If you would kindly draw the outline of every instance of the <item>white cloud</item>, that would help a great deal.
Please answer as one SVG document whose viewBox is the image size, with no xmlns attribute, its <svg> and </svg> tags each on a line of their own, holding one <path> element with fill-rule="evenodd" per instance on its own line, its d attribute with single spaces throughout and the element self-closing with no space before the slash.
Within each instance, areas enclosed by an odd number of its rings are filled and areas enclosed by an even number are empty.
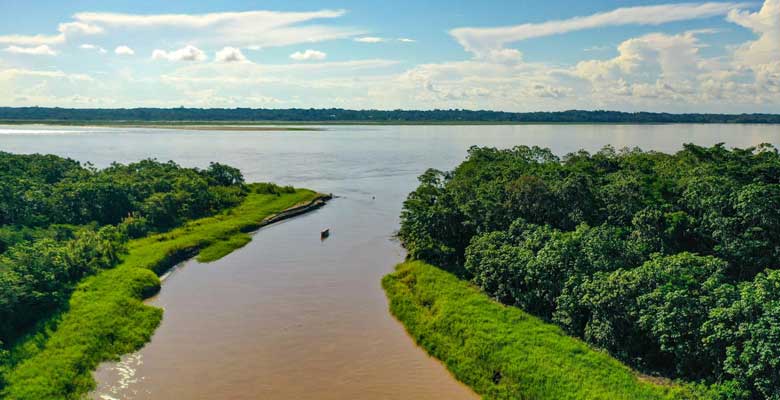
<svg viewBox="0 0 780 400">
<path fill-rule="evenodd" d="M 284 82 L 288 84 L 295 85 L 325 78 L 347 77 L 354 80 L 358 71 L 376 71 L 396 65 L 397 61 L 377 59 L 362 60 L 284 64 L 257 64 L 248 62 L 242 63 L 216 64 L 211 63 L 194 65 L 180 68 L 173 73 L 162 77 L 162 81 L 171 83 L 218 84 L 227 84 L 243 86 L 247 84 L 276 83 Z"/>
<path fill-rule="evenodd" d="M 647 82 L 654 81 L 659 78 L 683 80 L 694 79 L 699 72 L 702 61 L 698 51 L 703 46 L 699 41 L 696 35 L 702 32 L 690 31 L 676 35 L 671 35 L 656 33 L 646 35 L 624 41 L 617 47 L 619 55 L 612 59 L 606 60 L 591 60 L 579 62 L 575 68 L 575 74 L 591 81 L 608 81 L 622 79 L 638 80 Z"/>
<path fill-rule="evenodd" d="M 266 11 L 227 12 L 201 14 L 150 14 L 146 15 L 134 14 L 86 12 L 78 13 L 74 16 L 75 20 L 110 26 L 139 27 L 162 26 L 184 28 L 203 28 L 220 24 L 243 23 L 258 23 L 267 27 L 274 26 L 283 26 L 307 21 L 315 19 L 330 18 L 336 18 L 345 14 L 345 10 L 323 10 L 312 12 L 288 12 Z"/>
<path fill-rule="evenodd" d="M 10 35 L 0 35 L 0 44 L 13 44 L 25 46 L 52 45 L 63 43 L 65 40 L 65 34 L 53 35 L 22 35 L 12 34 Z"/>
<path fill-rule="evenodd" d="M 379 43 L 384 42 L 387 40 L 386 39 L 379 37 L 366 36 L 364 37 L 355 38 L 354 41 L 364 43 Z"/>
<path fill-rule="evenodd" d="M 215 58 L 219 62 L 246 62 L 247 60 L 243 54 L 240 49 L 232 47 L 224 47 L 224 48 L 216 52 Z"/>
<path fill-rule="evenodd" d="M 417 41 L 414 39 L 403 37 L 394 39 L 390 38 L 379 37 L 373 36 L 364 36 L 362 37 L 358 37 L 353 39 L 354 41 L 362 43 L 381 43 L 388 42 L 393 40 L 404 43 L 413 43 Z"/>
<path fill-rule="evenodd" d="M 87 35 L 91 35 L 98 34 L 103 32 L 103 28 L 99 26 L 89 24 L 82 22 L 68 22 L 59 24 L 58 31 L 65 35 L 82 34 Z"/>
<path fill-rule="evenodd" d="M 114 51 L 115 54 L 120 55 L 126 55 L 131 56 L 129 55 L 134 55 L 135 53 L 133 49 L 125 45 L 121 45 L 117 47 L 116 47 Z"/>
<path fill-rule="evenodd" d="M 177 50 L 168 52 L 160 49 L 155 49 L 152 54 L 152 59 L 157 60 L 180 61 L 203 61 L 207 59 L 206 54 L 201 50 L 191 45 L 189 45 Z"/>
<path fill-rule="evenodd" d="M 3 50 L 10 53 L 30 55 L 45 55 L 52 56 L 58 53 L 46 45 L 41 45 L 34 47 L 23 47 L 12 45 Z"/>
<path fill-rule="evenodd" d="M 90 44 L 84 43 L 86 44 L 82 44 L 78 47 L 84 50 L 93 50 L 98 52 L 102 54 L 106 54 L 108 52 L 102 47 L 91 44 Z"/>
<path fill-rule="evenodd" d="M 58 27 L 59 34 L 53 35 L 45 35 L 41 34 L 35 35 L 19 35 L 15 34 L 5 35 L 0 35 L 0 44 L 12 44 L 26 46 L 55 45 L 66 42 L 67 38 L 74 35 L 90 35 L 104 32 L 101 27 L 81 22 L 60 23 Z"/>
<path fill-rule="evenodd" d="M 77 13 L 74 17 L 77 21 L 111 28 L 144 29 L 175 28 L 178 32 L 186 32 L 190 38 L 194 38 L 198 41 L 214 43 L 229 43 L 233 45 L 246 46 L 271 47 L 344 38 L 356 35 L 361 32 L 351 28 L 306 24 L 317 20 L 338 18 L 345 14 L 345 10 L 321 10 L 308 12 L 251 11 L 241 12 L 225 12 L 202 14 L 153 14 L 149 15 L 87 12 Z"/>
<path fill-rule="evenodd" d="M 748 42 L 739 47 L 736 52 L 736 56 L 741 64 L 747 66 L 775 62 L 780 60 L 780 0 L 766 0 L 759 12 L 752 13 L 744 11 L 733 10 L 728 16 L 728 20 L 751 30 L 759 36 L 757 40 Z"/>
<path fill-rule="evenodd" d="M 243 46 L 272 47 L 345 38 L 363 33 L 353 28 L 330 26 L 322 24 L 311 24 L 312 21 L 339 18 L 345 14 L 345 10 L 323 10 L 307 12 L 288 12 L 255 10 L 243 12 L 222 12 L 202 14 L 136 14 L 85 12 L 75 14 L 72 21 L 58 24 L 58 35 L 20 35 L 16 34 L 0 35 L 0 44 L 10 44 L 22 46 L 57 45 L 65 42 L 72 36 L 101 34 L 116 29 L 134 30 L 145 29 L 168 29 L 178 34 L 185 34 L 190 42 L 227 43 Z"/>
<path fill-rule="evenodd" d="M 88 75 L 84 74 L 71 74 L 56 70 L 34 70 L 18 68 L 11 68 L 9 69 L 0 69 L 0 80 L 5 80 L 14 78 L 27 76 L 28 77 L 48 78 L 55 79 L 65 79 L 73 81 L 90 81 L 94 80 Z"/>
<path fill-rule="evenodd" d="M 75 105 L 92 101 L 119 106 L 164 106 L 179 105 L 240 107 L 245 106 L 343 107 L 354 108 L 460 108 L 520 111 L 588 108 L 682 112 L 773 112 L 780 106 L 780 0 L 765 0 L 760 10 L 752 4 L 747 12 L 735 10 L 737 3 L 699 3 L 623 8 L 593 15 L 503 28 L 481 28 L 473 31 L 453 30 L 453 35 L 473 57 L 462 61 L 444 61 L 402 68 L 393 60 L 318 61 L 315 42 L 339 37 L 366 43 L 401 46 L 414 40 L 393 35 L 374 36 L 348 28 L 321 25 L 343 15 L 343 11 L 304 13 L 253 12 L 241 13 L 132 15 L 126 14 L 80 14 L 73 21 L 84 25 L 60 27 L 61 40 L 71 42 L 71 35 L 97 34 L 100 28 L 113 39 L 139 34 L 157 38 L 163 43 L 147 43 L 150 48 L 167 49 L 175 43 L 187 43 L 214 52 L 215 63 L 182 63 L 163 75 L 127 64 L 113 70 L 111 65 L 101 66 L 116 79 L 95 79 L 94 84 L 84 85 L 82 80 L 92 78 L 51 70 L 4 70 L 0 61 L 0 93 L 13 93 L 10 103 L 26 104 Z M 521 41 L 529 38 L 615 25 L 656 25 L 674 21 L 727 15 L 726 20 L 751 30 L 756 36 L 742 45 L 724 46 L 719 43 L 721 36 L 707 38 L 711 30 L 646 33 L 605 47 L 595 47 L 577 52 L 582 61 L 567 65 L 523 60 Z M 293 43 L 301 50 L 289 56 L 296 61 L 288 64 L 259 64 L 248 61 L 241 52 Z M 24 36 L 30 44 L 5 43 L 0 49 L 10 45 L 31 47 L 46 45 L 56 51 L 57 36 Z M 152 53 L 156 59 L 198 59 L 194 52 L 174 49 Z M 83 44 L 85 50 L 100 51 L 99 45 Z M 109 43 L 78 38 L 78 42 Z M 711 51 L 702 50 L 711 44 Z"/>
<path fill-rule="evenodd" d="M 450 34 L 468 51 L 478 56 L 488 55 L 492 50 L 501 49 L 507 44 L 533 38 L 561 34 L 574 31 L 609 26 L 634 25 L 658 25 L 666 23 L 724 15 L 745 4 L 728 2 L 710 2 L 706 3 L 687 3 L 619 8 L 611 11 L 562 20 L 556 20 L 539 23 L 528 23 L 519 25 L 503 27 L 481 28 L 464 27 L 451 30 Z"/>
<path fill-rule="evenodd" d="M 326 53 L 320 51 L 308 49 L 303 52 L 297 51 L 291 54 L 289 57 L 294 60 L 299 61 L 323 60 L 327 57 Z"/>
<path fill-rule="evenodd" d="M 583 49 L 584 52 L 600 52 L 607 51 L 613 49 L 614 46 L 600 45 L 594 45 Z"/>
</svg>

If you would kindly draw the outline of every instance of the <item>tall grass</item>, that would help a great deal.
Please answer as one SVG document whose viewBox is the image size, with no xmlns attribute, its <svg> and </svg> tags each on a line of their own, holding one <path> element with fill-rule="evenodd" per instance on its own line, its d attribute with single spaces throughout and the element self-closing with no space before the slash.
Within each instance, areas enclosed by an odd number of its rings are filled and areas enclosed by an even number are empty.
<svg viewBox="0 0 780 400">
<path fill-rule="evenodd" d="M 80 283 L 70 299 L 67 309 L 55 317 L 38 332 L 15 345 L 11 353 L 12 366 L 5 376 L 7 382 L 2 394 L 9 400 L 79 399 L 96 385 L 91 373 L 100 362 L 117 358 L 122 354 L 137 350 L 148 341 L 163 317 L 161 309 L 144 304 L 143 300 L 159 290 L 160 282 L 158 275 L 176 263 L 197 254 L 202 249 L 207 249 L 206 260 L 214 260 L 247 243 L 249 238 L 246 234 L 262 225 L 265 219 L 292 206 L 314 200 L 320 195 L 310 190 L 297 189 L 291 192 L 269 194 L 252 191 L 240 205 L 219 215 L 192 221 L 181 227 L 168 232 L 130 241 L 127 252 L 119 266 L 88 278 Z"/>
<path fill-rule="evenodd" d="M 499 304 L 466 282 L 447 272 L 419 261 L 400 264 L 395 272 L 384 277 L 382 283 L 390 302 L 390 310 L 404 325 L 415 341 L 433 356 L 443 361 L 456 378 L 467 384 L 486 399 L 518 399 L 551 400 L 614 399 L 637 400 L 675 399 L 700 399 L 709 398 L 701 388 L 667 382 L 654 382 L 641 378 L 630 369 L 605 353 L 592 349 L 579 340 L 568 336 L 560 329 L 518 309 Z"/>
</svg>

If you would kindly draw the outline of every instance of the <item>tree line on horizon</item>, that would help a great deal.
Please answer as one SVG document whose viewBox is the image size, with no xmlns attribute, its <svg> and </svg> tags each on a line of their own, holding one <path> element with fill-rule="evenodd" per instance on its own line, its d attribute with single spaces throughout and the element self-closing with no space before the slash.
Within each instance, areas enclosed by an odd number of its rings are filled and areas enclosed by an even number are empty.
<svg viewBox="0 0 780 400">
<path fill-rule="evenodd" d="M 217 121 L 253 121 L 348 122 L 391 123 L 428 122 L 539 123 L 750 123 L 771 124 L 780 123 L 780 114 L 725 114 L 630 112 L 599 110 L 575 110 L 548 112 L 512 112 L 481 110 L 447 109 L 421 110 L 355 110 L 336 108 L 299 108 L 277 109 L 237 108 L 125 108 L 109 109 L 105 108 L 85 109 L 38 107 L 0 107 L 0 120 L 16 122 L 33 121 L 89 122 L 110 121 L 127 122 L 198 121 L 202 122 Z"/>
</svg>

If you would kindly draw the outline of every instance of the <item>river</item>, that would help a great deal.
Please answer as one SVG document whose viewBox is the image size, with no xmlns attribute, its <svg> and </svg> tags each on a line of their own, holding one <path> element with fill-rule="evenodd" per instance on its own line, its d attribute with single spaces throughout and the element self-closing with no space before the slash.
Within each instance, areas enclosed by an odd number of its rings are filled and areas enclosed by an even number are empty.
<svg viewBox="0 0 780 400">
<path fill-rule="evenodd" d="M 175 267 L 165 278 L 161 292 L 148 302 L 165 309 L 164 320 L 146 347 L 115 362 L 103 363 L 95 375 L 99 388 L 90 396 L 99 399 L 473 399 L 478 396 L 452 378 L 445 368 L 418 348 L 390 313 L 379 280 L 404 258 L 403 250 L 394 238 L 403 199 L 416 186 L 416 177 L 427 168 L 450 169 L 462 161 L 470 145 L 496 146 L 540 145 L 560 155 L 583 148 L 592 152 L 607 144 L 673 152 L 687 142 L 708 145 L 720 142 L 741 147 L 767 142 L 780 145 L 780 127 L 755 125 L 523 125 L 519 126 L 327 126 L 321 131 L 196 131 L 131 128 L 100 128 L 33 126 L 0 126 L 0 151 L 19 153 L 52 153 L 105 167 L 113 161 L 126 163 L 146 158 L 175 161 L 183 166 L 206 167 L 211 160 L 239 167 L 248 181 L 269 181 L 309 188 L 338 195 L 327 206 L 312 213 L 261 229 L 247 246 L 214 263 L 202 264 L 192 260 Z M 319 230 L 330 227 L 331 237 L 321 242 Z"/>
</svg>

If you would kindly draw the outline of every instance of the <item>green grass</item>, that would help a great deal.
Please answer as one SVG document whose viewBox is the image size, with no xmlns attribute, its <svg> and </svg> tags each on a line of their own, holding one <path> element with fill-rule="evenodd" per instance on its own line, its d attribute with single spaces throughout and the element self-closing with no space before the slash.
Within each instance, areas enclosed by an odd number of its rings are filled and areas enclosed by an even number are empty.
<svg viewBox="0 0 780 400">
<path fill-rule="evenodd" d="M 443 361 L 455 377 L 471 387 L 485 399 L 518 399 L 549 400 L 616 399 L 634 400 L 669 399 L 703 399 L 709 396 L 698 392 L 698 387 L 639 378 L 635 372 L 603 352 L 592 349 L 580 340 L 567 336 L 562 330 L 516 308 L 499 304 L 466 282 L 447 272 L 423 262 L 415 261 L 398 265 L 395 272 L 384 277 L 382 283 L 389 299 L 391 312 L 400 320 L 417 343 L 433 356 Z"/>
<path fill-rule="evenodd" d="M 15 345 L 11 352 L 15 365 L 5 376 L 7 383 L 2 393 L 5 398 L 15 400 L 78 399 L 94 387 L 95 383 L 91 373 L 101 361 L 116 359 L 121 355 L 138 349 L 149 340 L 162 318 L 162 309 L 144 304 L 142 300 L 159 291 L 160 283 L 158 275 L 180 261 L 193 256 L 204 248 L 204 260 L 214 260 L 245 244 L 252 238 L 245 234 L 262 226 L 263 220 L 294 205 L 314 200 L 320 195 L 312 191 L 300 189 L 294 192 L 279 195 L 250 193 L 240 205 L 219 215 L 193 221 L 169 232 L 131 241 L 128 246 L 128 252 L 118 266 L 88 278 L 80 283 L 70 299 L 67 309 L 53 318 L 37 333 Z"/>
<path fill-rule="evenodd" d="M 251 236 L 242 232 L 240 232 L 224 240 L 214 243 L 203 249 L 198 253 L 197 260 L 200 262 L 213 262 L 227 255 L 233 251 L 246 245 L 251 241 Z"/>
</svg>

